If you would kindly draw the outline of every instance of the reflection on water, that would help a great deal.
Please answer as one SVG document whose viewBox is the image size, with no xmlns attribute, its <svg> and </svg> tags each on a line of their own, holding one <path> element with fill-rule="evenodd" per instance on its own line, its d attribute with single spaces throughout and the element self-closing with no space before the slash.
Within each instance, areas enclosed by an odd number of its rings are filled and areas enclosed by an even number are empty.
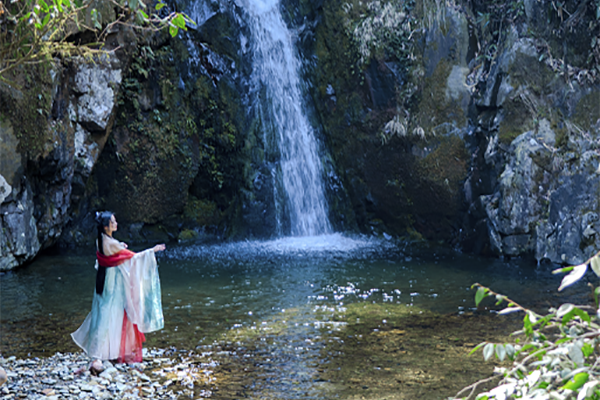
<svg viewBox="0 0 600 400">
<path fill-rule="evenodd" d="M 350 238 L 336 234 L 307 238 L 288 238 L 265 242 L 243 242 L 209 246 L 173 245 L 158 257 L 166 319 L 177 323 L 172 334 L 176 336 L 212 337 L 224 329 L 252 323 L 286 309 L 312 305 L 340 305 L 361 301 L 401 304 L 423 308 L 442 313 L 461 312 L 473 308 L 473 292 L 469 289 L 472 283 L 479 282 L 515 298 L 522 304 L 543 305 L 555 297 L 560 278 L 550 274 L 548 266 L 536 268 L 526 261 L 508 262 L 463 255 L 442 250 L 412 251 L 403 250 L 391 242 L 359 237 Z M 94 253 L 90 250 L 67 255 L 41 256 L 32 264 L 19 270 L 1 275 L 1 319 L 5 321 L 47 317 L 57 313 L 86 315 L 90 308 L 95 280 Z"/>
<path fill-rule="evenodd" d="M 262 378 L 259 391 L 283 391 L 300 384 L 304 395 L 332 380 L 333 372 L 321 371 L 326 380 L 315 380 L 315 372 L 328 353 L 345 346 L 344 353 L 352 353 L 344 339 L 349 332 L 384 330 L 395 332 L 423 329 L 424 322 L 404 325 L 403 310 L 436 315 L 470 316 L 474 310 L 472 283 L 479 282 L 524 304 L 541 309 L 564 300 L 568 294 L 557 294 L 560 277 L 550 275 L 550 267 L 536 267 L 525 261 L 511 262 L 484 259 L 437 249 L 416 251 L 403 248 L 389 241 L 380 241 L 369 238 L 348 238 L 338 234 L 308 238 L 292 238 L 266 242 L 245 242 L 209 246 L 173 245 L 158 256 L 166 327 L 162 331 L 148 335 L 149 346 L 206 349 L 217 344 L 260 361 Z M 74 254 L 42 256 L 25 268 L 0 275 L 2 335 L 2 355 L 40 355 L 46 352 L 79 350 L 71 343 L 68 333 L 76 329 L 90 310 L 95 279 L 94 254 L 91 249 Z M 379 320 L 366 323 L 364 316 L 344 320 L 348 308 L 362 305 L 382 307 Z M 568 292 L 580 298 L 586 289 L 581 284 Z M 395 328 L 385 324 L 387 320 L 397 320 Z"/>
</svg>

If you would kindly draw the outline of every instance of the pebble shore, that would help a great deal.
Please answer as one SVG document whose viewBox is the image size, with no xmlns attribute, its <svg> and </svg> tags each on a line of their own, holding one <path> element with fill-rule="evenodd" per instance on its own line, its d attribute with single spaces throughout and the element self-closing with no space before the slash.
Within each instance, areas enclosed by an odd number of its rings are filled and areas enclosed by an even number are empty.
<svg viewBox="0 0 600 400">
<path fill-rule="evenodd" d="M 190 358 L 172 349 L 144 349 L 144 361 L 136 364 L 114 364 L 104 360 L 102 372 L 96 375 L 90 371 L 91 359 L 82 353 L 56 353 L 53 357 L 45 358 L 17 359 L 16 357 L 0 358 L 0 366 L 6 370 L 8 381 L 0 387 L 0 399 L 45 399 L 49 400 L 68 399 L 141 399 L 145 398 L 160 399 L 176 399 L 180 397 L 209 398 L 212 394 L 210 390 L 203 389 L 211 386 L 214 362 L 201 362 L 198 356 Z"/>
</svg>

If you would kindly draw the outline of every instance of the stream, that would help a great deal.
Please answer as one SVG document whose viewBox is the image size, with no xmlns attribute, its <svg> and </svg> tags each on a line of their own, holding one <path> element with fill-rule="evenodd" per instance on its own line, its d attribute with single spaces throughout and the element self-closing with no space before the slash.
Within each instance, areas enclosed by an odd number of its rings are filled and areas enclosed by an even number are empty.
<svg viewBox="0 0 600 400">
<path fill-rule="evenodd" d="M 208 245 L 174 244 L 158 256 L 165 324 L 165 329 L 147 335 L 146 346 L 193 353 L 213 363 L 212 378 L 187 394 L 196 398 L 209 392 L 211 398 L 343 398 L 436 399 L 451 396 L 459 389 L 491 373 L 494 363 L 483 363 L 480 354 L 467 357 L 469 350 L 480 342 L 512 340 L 506 336 L 517 329 L 522 315 L 498 316 L 492 301 L 485 301 L 478 311 L 474 306 L 472 283 L 479 282 L 523 304 L 542 311 L 562 302 L 586 299 L 586 288 L 583 284 L 559 294 L 556 290 L 561 278 L 550 273 L 550 266 L 535 266 L 529 261 L 507 261 L 479 258 L 444 249 L 420 248 L 390 241 L 334 234 L 314 237 L 296 237 L 264 242 L 245 242 Z M 3 356 L 34 357 L 50 356 L 56 352 L 79 352 L 68 335 L 80 325 L 90 309 L 95 277 L 93 251 L 83 249 L 74 253 L 42 255 L 29 266 L 0 275 L 2 340 L 0 350 Z"/>
</svg>

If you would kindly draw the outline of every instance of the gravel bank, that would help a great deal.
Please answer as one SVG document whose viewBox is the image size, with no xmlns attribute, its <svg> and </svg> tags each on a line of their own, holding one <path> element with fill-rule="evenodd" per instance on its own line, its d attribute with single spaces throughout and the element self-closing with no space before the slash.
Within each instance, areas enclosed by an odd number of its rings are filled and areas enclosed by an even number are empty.
<svg viewBox="0 0 600 400">
<path fill-rule="evenodd" d="M 7 372 L 8 380 L 0 389 L 0 399 L 139 399 L 143 398 L 164 399 L 175 399 L 181 396 L 211 397 L 211 391 L 199 387 L 211 387 L 213 367 L 217 364 L 202 355 L 188 355 L 173 349 L 144 349 L 144 362 L 131 365 L 104 362 L 104 370 L 97 375 L 90 372 L 89 368 L 92 360 L 82 353 L 56 353 L 53 357 L 45 358 L 17 359 L 16 357 L 0 358 L 0 364 Z"/>
</svg>

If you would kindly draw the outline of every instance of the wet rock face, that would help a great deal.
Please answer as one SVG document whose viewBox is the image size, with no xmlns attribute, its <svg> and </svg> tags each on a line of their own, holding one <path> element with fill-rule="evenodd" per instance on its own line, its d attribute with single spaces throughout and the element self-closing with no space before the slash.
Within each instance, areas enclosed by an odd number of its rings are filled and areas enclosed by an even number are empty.
<svg viewBox="0 0 600 400">
<path fill-rule="evenodd" d="M 120 85 L 122 78 L 121 69 L 113 66 L 102 63 L 92 65 L 83 63 L 80 64 L 73 80 L 74 81 L 73 92 L 79 95 L 77 99 L 77 119 L 80 124 L 87 127 L 91 131 L 102 131 L 106 130 L 109 120 L 112 114 L 116 99 L 116 94 L 114 89 Z"/>
<path fill-rule="evenodd" d="M 495 193 L 490 195 L 482 195 L 480 199 L 485 210 L 486 216 L 489 220 L 489 234 L 493 253 L 513 256 L 523 254 L 531 251 L 535 245 L 535 227 L 545 211 L 546 205 L 541 200 L 555 185 L 553 177 L 556 173 L 558 164 L 554 163 L 554 156 L 550 148 L 555 144 L 554 133 L 550 130 L 548 121 L 543 121 L 537 131 L 524 133 L 512 142 L 509 151 L 510 157 L 498 179 L 498 187 Z"/>
<path fill-rule="evenodd" d="M 33 214 L 34 206 L 32 199 L 30 198 L 31 190 L 24 190 L 19 197 L 2 207 L 3 214 L 0 220 L 0 232 L 2 232 L 0 239 L 0 271 L 7 270 L 16 267 L 29 260 L 35 256 L 40 249 L 41 245 L 38 239 L 38 233 L 35 219 Z"/>
<path fill-rule="evenodd" d="M 480 135 L 479 152 L 485 154 L 473 166 L 475 170 L 484 171 L 493 185 L 475 192 L 471 202 L 463 239 L 468 251 L 479 251 L 502 256 L 532 255 L 538 260 L 546 260 L 561 264 L 576 264 L 585 260 L 600 248 L 596 232 L 598 210 L 598 145 L 596 140 L 600 110 L 589 108 L 590 100 L 598 98 L 598 86 L 588 84 L 581 84 L 573 77 L 567 79 L 558 76 L 554 61 L 543 59 L 547 55 L 533 39 L 521 37 L 514 29 L 508 37 L 497 63 L 489 70 L 489 74 L 479 85 L 480 90 L 473 99 L 489 115 L 485 118 L 480 117 L 478 128 Z M 469 234 L 480 236 L 476 245 L 468 238 Z M 473 183 L 475 174 L 471 174 L 466 182 Z M 579 70 L 579 76 L 587 76 L 588 71 Z"/>
<path fill-rule="evenodd" d="M 554 134 L 547 120 L 542 120 L 537 130 L 524 133 L 511 143 L 506 164 L 493 194 L 482 195 L 480 199 L 488 222 L 487 226 L 492 252 L 498 255 L 518 256 L 525 254 L 533 254 L 537 260 L 546 260 L 561 264 L 575 264 L 583 262 L 600 247 L 598 232 L 598 196 L 600 185 L 598 144 L 587 137 L 574 138 L 581 147 L 577 152 L 556 151 L 554 140 Z"/>
<path fill-rule="evenodd" d="M 471 130 L 467 123 L 471 95 L 467 84 L 470 38 L 466 15 L 451 7 L 445 8 L 442 17 L 425 26 L 417 9 L 391 10 L 399 17 L 389 23 L 400 23 L 394 34 L 410 26 L 415 29 L 409 42 L 386 42 L 370 47 L 371 57 L 357 67 L 356 30 L 348 33 L 347 26 L 361 26 L 365 15 L 371 16 L 373 8 L 346 10 L 340 1 L 322 4 L 322 18 L 317 20 L 315 52 L 317 65 L 314 69 L 315 89 L 313 94 L 320 121 L 324 126 L 327 145 L 332 153 L 351 207 L 349 212 L 343 209 L 364 233 L 408 235 L 423 239 L 455 241 L 463 207 L 463 186 L 470 160 L 469 145 L 465 139 Z M 403 53 L 410 46 L 409 54 Z"/>
<path fill-rule="evenodd" d="M 18 97 L 10 91 L 2 92 L 0 100 L 9 106 L 3 109 L 3 122 L 0 127 L 0 223 L 2 235 L 0 239 L 0 270 L 11 269 L 33 259 L 40 249 L 56 244 L 69 220 L 74 193 L 82 192 L 106 140 L 116 96 L 114 87 L 120 83 L 120 64 L 118 60 L 91 63 L 74 58 L 67 67 L 57 64 L 50 70 L 34 70 L 26 72 L 39 74 L 35 87 L 25 87 Z"/>
</svg>

